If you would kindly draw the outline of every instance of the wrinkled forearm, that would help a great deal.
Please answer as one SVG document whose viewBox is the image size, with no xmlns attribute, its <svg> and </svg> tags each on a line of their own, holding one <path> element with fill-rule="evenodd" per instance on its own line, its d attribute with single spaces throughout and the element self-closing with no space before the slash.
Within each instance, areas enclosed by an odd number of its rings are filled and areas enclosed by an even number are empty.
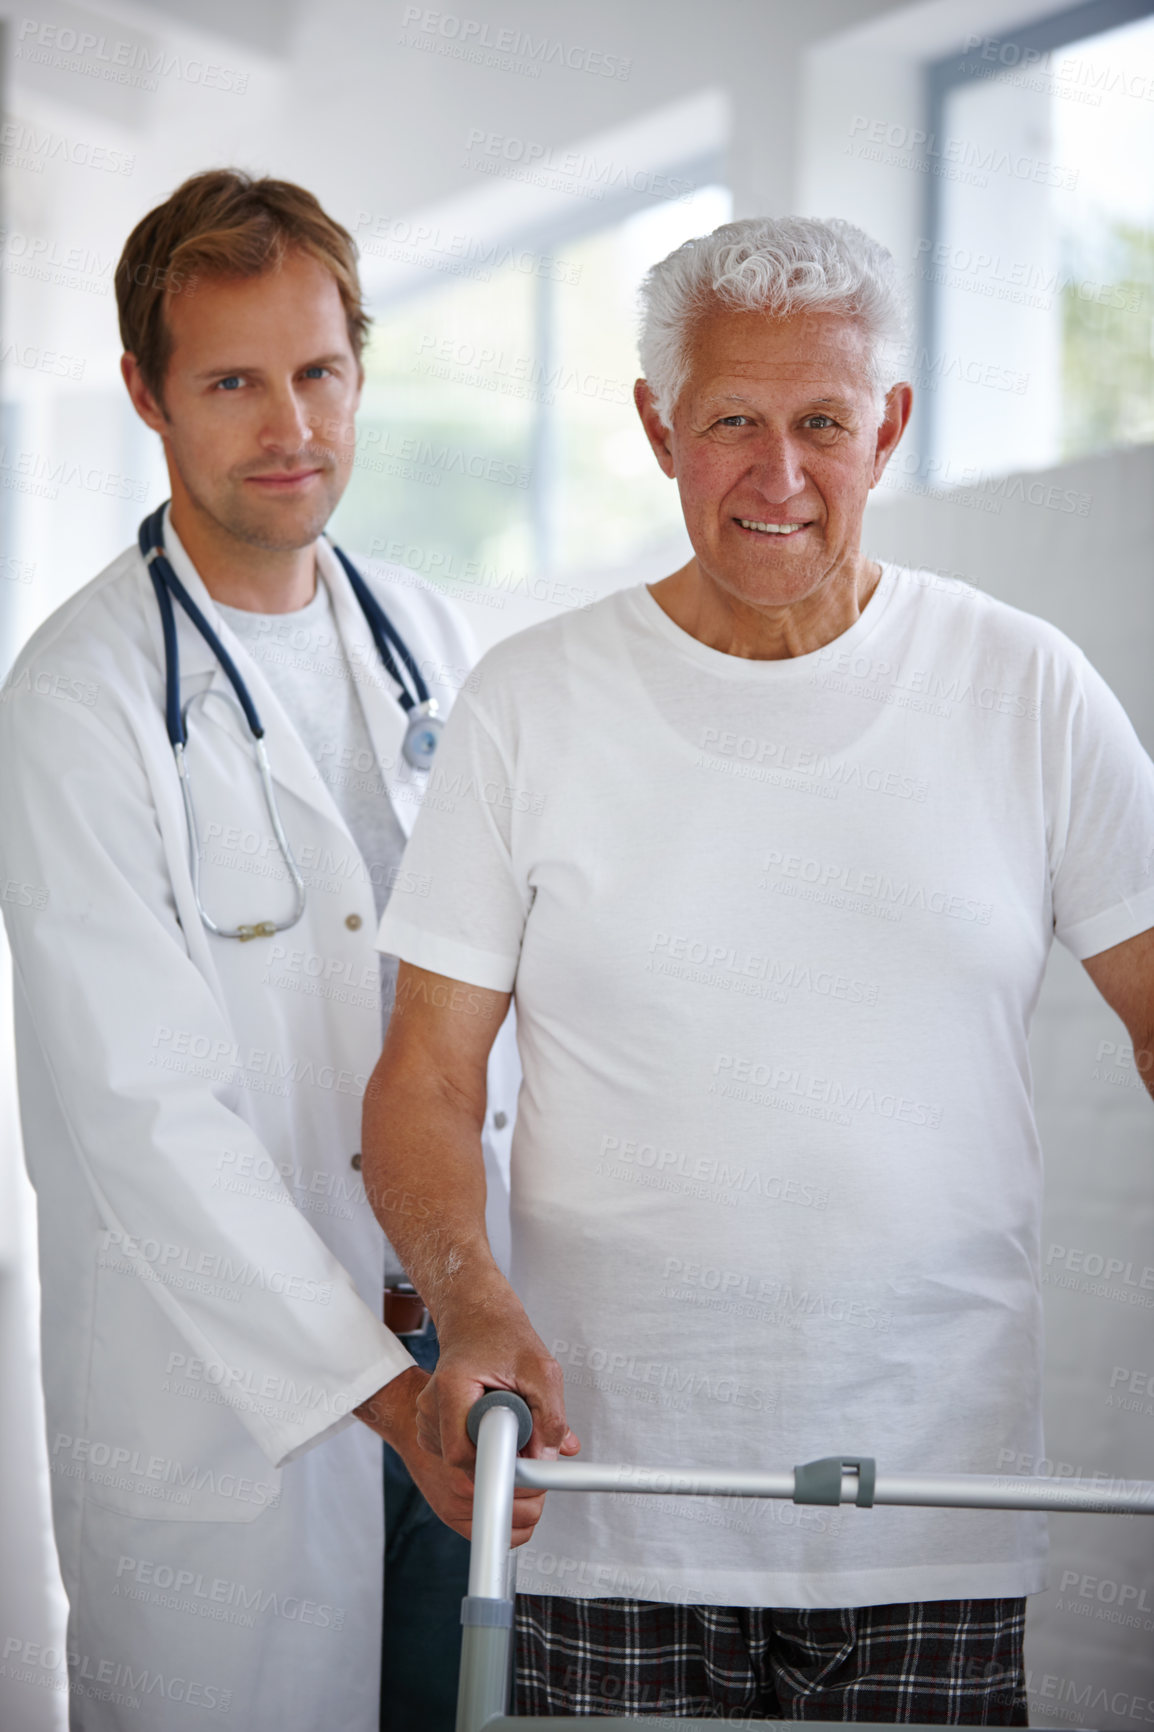
<svg viewBox="0 0 1154 1732">
<path fill-rule="evenodd" d="M 407 1077 L 400 1066 L 382 1061 L 370 1082 L 364 1104 L 363 1173 L 368 1199 L 412 1282 L 432 1314 L 440 1334 L 459 1312 L 513 1296 L 490 1251 L 485 1224 L 486 1186 L 479 1119 L 473 1103 L 436 1085 L 431 1079 Z"/>
</svg>

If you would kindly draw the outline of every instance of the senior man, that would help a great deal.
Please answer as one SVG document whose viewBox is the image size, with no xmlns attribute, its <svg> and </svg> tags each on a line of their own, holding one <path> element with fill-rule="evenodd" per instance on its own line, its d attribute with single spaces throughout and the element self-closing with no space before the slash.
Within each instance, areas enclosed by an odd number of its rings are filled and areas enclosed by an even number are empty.
<svg viewBox="0 0 1154 1732">
<path fill-rule="evenodd" d="M 459 699 L 405 863 L 432 894 L 392 897 L 378 942 L 402 958 L 401 1000 L 367 1099 L 366 1167 L 431 1202 L 422 1221 L 389 1215 L 384 1224 L 437 1320 L 443 1357 L 420 1402 L 421 1441 L 457 1465 L 470 1459 L 462 1416 L 483 1386 L 517 1388 L 534 1408 L 536 1451 L 575 1450 L 570 1420 L 594 1460 L 739 1467 L 805 1461 L 847 1443 L 899 1470 L 993 1471 L 1006 1448 L 1041 1455 L 1040 1148 L 1032 1113 L 1026 1034 L 1052 937 L 1061 938 L 1128 1026 L 1141 1068 L 1154 1062 L 1154 770 L 1117 701 L 1076 647 L 1053 627 L 962 585 L 871 560 L 859 546 L 864 508 L 907 424 L 912 390 L 886 367 L 904 323 L 894 260 L 851 225 L 786 219 L 732 223 L 677 250 L 648 276 L 637 406 L 659 464 L 678 484 L 694 556 L 682 570 L 505 641 L 486 657 L 479 694 Z M 881 1508 L 866 1520 L 789 1506 L 554 1495 L 519 1572 L 520 1709 L 536 1713 L 605 1711 L 1024 1725 L 1023 1597 L 1044 1586 L 1044 1516 Z M 485 1244 L 479 1143 L 487 1046 L 515 990 L 524 1078 L 513 1157 L 513 1293 Z"/>
</svg>

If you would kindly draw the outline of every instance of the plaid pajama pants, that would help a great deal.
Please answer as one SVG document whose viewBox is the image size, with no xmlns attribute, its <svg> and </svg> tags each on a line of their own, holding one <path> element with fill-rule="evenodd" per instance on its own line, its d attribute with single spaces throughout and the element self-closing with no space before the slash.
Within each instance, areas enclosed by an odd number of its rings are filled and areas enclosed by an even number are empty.
<svg viewBox="0 0 1154 1732">
<path fill-rule="evenodd" d="M 841 1609 L 786 1609 L 687 1605 L 625 1600 L 519 1594 L 517 1601 L 517 1712 L 524 1715 L 664 1715 L 670 1718 L 780 1719 L 1006 1726 L 1028 1725 L 1022 1655 L 1025 1598 L 938 1601 Z"/>
</svg>

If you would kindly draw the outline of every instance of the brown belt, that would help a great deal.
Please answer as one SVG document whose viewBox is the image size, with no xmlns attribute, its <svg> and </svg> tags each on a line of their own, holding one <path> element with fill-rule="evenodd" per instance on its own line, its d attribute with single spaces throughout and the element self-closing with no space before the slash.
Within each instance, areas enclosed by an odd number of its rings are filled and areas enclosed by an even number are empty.
<svg viewBox="0 0 1154 1732">
<path fill-rule="evenodd" d="M 419 1294 L 412 1288 L 403 1289 L 386 1287 L 384 1291 L 383 1320 L 387 1328 L 394 1334 L 399 1336 L 423 1334 L 429 1323 L 430 1315 Z"/>
</svg>

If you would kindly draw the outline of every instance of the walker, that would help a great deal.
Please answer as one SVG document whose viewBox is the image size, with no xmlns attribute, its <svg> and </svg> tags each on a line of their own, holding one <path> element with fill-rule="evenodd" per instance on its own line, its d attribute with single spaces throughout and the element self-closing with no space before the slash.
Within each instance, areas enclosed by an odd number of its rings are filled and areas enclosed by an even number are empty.
<svg viewBox="0 0 1154 1732">
<path fill-rule="evenodd" d="M 879 1504 L 932 1507 L 1154 1514 L 1154 1481 L 1109 1481 L 967 1474 L 879 1474 L 871 1457 L 833 1456 L 782 1471 L 668 1471 L 629 1465 L 602 1465 L 526 1460 L 517 1456 L 532 1434 L 532 1417 L 524 1400 L 509 1391 L 490 1391 L 473 1406 L 466 1424 L 476 1450 L 472 1538 L 467 1595 L 462 1604 L 463 1637 L 456 1732 L 550 1732 L 554 1727 L 592 1725 L 607 1732 L 656 1732 L 657 1727 L 716 1732 L 718 1719 L 648 1716 L 514 1717 L 510 1711 L 515 1560 L 511 1547 L 513 1488 L 553 1491 L 778 1498 L 801 1504 L 853 1504 L 863 1509 Z M 742 1720 L 736 1724 L 792 1732 L 799 1722 Z M 815 1732 L 831 1732 L 843 1723 L 809 1721 Z M 930 1728 L 906 1725 L 889 1732 L 933 1732 Z"/>
</svg>

